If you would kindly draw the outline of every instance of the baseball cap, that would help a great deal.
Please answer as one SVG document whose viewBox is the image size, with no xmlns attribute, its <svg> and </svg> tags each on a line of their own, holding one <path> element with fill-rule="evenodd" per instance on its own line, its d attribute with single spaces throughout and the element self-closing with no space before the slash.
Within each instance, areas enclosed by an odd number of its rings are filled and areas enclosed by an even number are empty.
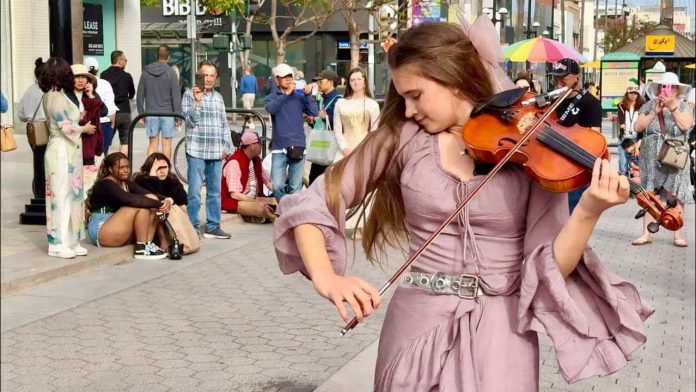
<svg viewBox="0 0 696 392">
<path fill-rule="evenodd" d="M 241 137 L 241 145 L 244 146 L 268 140 L 266 137 L 259 136 L 258 133 L 254 132 L 244 132 Z"/>
<path fill-rule="evenodd" d="M 311 80 L 315 81 L 318 81 L 324 79 L 331 80 L 337 83 L 340 79 L 338 75 L 335 71 L 329 70 L 324 70 L 320 72 L 318 76 L 315 77 Z"/>
<path fill-rule="evenodd" d="M 287 64 L 283 63 L 276 65 L 275 69 L 275 76 L 278 77 L 284 77 L 288 75 L 293 75 L 294 77 L 294 69 Z"/>
<path fill-rule="evenodd" d="M 84 57 L 84 62 L 83 64 L 89 69 L 94 68 L 92 69 L 97 70 L 99 69 L 99 65 L 97 60 L 93 57 Z"/>
<path fill-rule="evenodd" d="M 570 58 L 565 58 L 553 64 L 552 69 L 553 70 L 549 73 L 553 76 L 563 77 L 569 74 L 574 74 L 576 75 L 580 73 L 579 67 L 578 63 L 574 60 Z"/>
</svg>

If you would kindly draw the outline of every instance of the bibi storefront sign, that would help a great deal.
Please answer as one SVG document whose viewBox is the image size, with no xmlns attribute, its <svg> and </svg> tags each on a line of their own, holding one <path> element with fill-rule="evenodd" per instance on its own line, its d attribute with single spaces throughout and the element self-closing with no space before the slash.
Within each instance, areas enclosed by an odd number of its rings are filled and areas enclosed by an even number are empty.
<svg viewBox="0 0 696 392">
<path fill-rule="evenodd" d="M 146 7 L 141 9 L 141 24 L 160 23 L 172 24 L 167 27 L 167 29 L 186 30 L 187 17 L 191 12 L 191 0 L 162 0 L 159 7 Z M 206 32 L 215 33 L 231 30 L 229 18 L 220 10 L 209 10 L 201 4 L 198 0 L 195 15 L 198 28 L 204 27 Z"/>
<path fill-rule="evenodd" d="M 102 5 L 84 3 L 83 24 L 83 50 L 85 55 L 104 56 L 103 22 Z"/>
<path fill-rule="evenodd" d="M 675 47 L 675 36 L 671 35 L 667 36 L 663 35 L 647 35 L 645 43 L 645 56 L 669 56 L 674 55 Z"/>
<path fill-rule="evenodd" d="M 614 110 L 626 91 L 626 89 L 631 82 L 630 79 L 638 80 L 639 71 L 638 70 L 638 61 L 601 61 L 601 82 L 600 86 L 601 96 L 601 105 L 603 110 Z"/>
</svg>

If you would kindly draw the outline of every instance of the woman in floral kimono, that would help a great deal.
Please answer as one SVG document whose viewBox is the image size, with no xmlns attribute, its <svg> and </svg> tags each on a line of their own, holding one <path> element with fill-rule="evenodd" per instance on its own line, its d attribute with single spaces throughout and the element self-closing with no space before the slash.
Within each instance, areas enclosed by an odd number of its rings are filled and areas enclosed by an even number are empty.
<svg viewBox="0 0 696 392">
<path fill-rule="evenodd" d="M 66 94 L 74 89 L 74 77 L 69 65 L 63 58 L 53 57 L 47 60 L 43 71 L 39 79 L 39 87 L 46 93 L 43 99 L 44 112 L 49 123 L 50 135 L 45 156 L 46 192 L 46 208 L 48 243 L 48 256 L 72 258 L 78 255 L 87 255 L 87 250 L 78 243 L 84 236 L 83 163 L 81 133 L 93 134 L 97 128 L 92 124 L 79 125 L 82 114 L 78 105 L 69 99 Z"/>
<path fill-rule="evenodd" d="M 529 179 L 518 165 L 505 166 L 411 266 L 390 302 L 380 337 L 374 385 L 376 391 L 538 391 L 539 365 L 538 331 L 549 335 L 554 346 L 562 375 L 568 383 L 592 376 L 611 374 L 626 365 L 628 356 L 646 341 L 643 322 L 654 310 L 641 300 L 635 288 L 606 269 L 586 243 L 603 211 L 628 199 L 629 183 L 605 160 L 596 159 L 590 185 L 570 217 L 565 194 L 548 192 Z M 274 228 L 274 240 L 281 270 L 286 273 L 299 271 L 311 279 L 316 291 L 333 303 L 344 322 L 350 319 L 346 304 L 361 323 L 381 304 L 378 290 L 357 276 L 343 276 L 346 267 L 345 210 L 367 204 L 366 195 L 374 194 L 372 208 L 363 232 L 363 247 L 370 260 L 378 262 L 386 247 L 406 241 L 412 254 L 482 179 L 487 167 L 469 158 L 461 134 L 475 105 L 498 93 L 515 87 L 499 66 L 502 56 L 495 28 L 484 15 L 473 26 L 431 22 L 422 23 L 403 34 L 387 53 L 392 78 L 378 127 L 349 156 L 334 165 L 306 191 L 282 198 Z"/>
</svg>

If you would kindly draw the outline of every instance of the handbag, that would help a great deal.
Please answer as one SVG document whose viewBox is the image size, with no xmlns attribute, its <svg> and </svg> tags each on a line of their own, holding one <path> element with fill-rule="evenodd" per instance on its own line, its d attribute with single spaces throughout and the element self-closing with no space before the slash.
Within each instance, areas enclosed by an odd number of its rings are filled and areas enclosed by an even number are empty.
<svg viewBox="0 0 696 392">
<path fill-rule="evenodd" d="M 334 132 L 330 128 L 329 124 L 318 117 L 312 130 L 309 137 L 307 155 L 307 160 L 315 164 L 326 166 L 332 164 L 338 151 L 338 147 Z"/>
<path fill-rule="evenodd" d="M 327 166 L 333 163 L 338 152 L 338 144 L 335 137 L 335 133 L 331 129 L 330 123 L 317 116 L 312 130 L 309 136 L 307 155 L 307 160 L 317 165 Z M 323 107 L 327 108 L 341 96 L 337 95 Z"/>
<path fill-rule="evenodd" d="M 291 146 L 286 148 L 286 152 L 287 156 L 290 160 L 302 160 L 304 156 L 304 153 L 305 147 Z"/>
<path fill-rule="evenodd" d="M 28 143 L 33 146 L 44 146 L 48 144 L 49 134 L 48 127 L 46 121 L 39 123 L 38 127 L 34 124 L 34 120 L 40 107 L 41 107 L 43 100 L 43 96 L 36 108 L 31 120 L 26 124 L 26 131 L 27 135 Z"/>
<path fill-rule="evenodd" d="M 184 207 L 177 205 L 172 205 L 166 219 L 176 236 L 171 236 L 178 241 L 173 241 L 173 245 L 176 245 L 176 242 L 180 243 L 183 247 L 183 254 L 190 254 L 199 250 L 201 245 L 200 237 L 192 225 L 189 219 L 188 214 Z"/>
<path fill-rule="evenodd" d="M 2 129 L 0 139 L 0 151 L 5 152 L 15 150 L 17 147 L 15 139 L 13 133 L 13 125 L 2 125 Z"/>
<path fill-rule="evenodd" d="M 658 154 L 657 160 L 661 165 L 680 170 L 684 169 L 688 160 L 689 154 L 689 150 L 686 144 L 686 135 L 684 140 L 674 139 L 667 139 L 665 136 L 667 131 L 664 125 L 664 121 L 662 113 L 658 114 L 661 131 L 661 136 L 663 139 L 663 143 Z"/>
</svg>

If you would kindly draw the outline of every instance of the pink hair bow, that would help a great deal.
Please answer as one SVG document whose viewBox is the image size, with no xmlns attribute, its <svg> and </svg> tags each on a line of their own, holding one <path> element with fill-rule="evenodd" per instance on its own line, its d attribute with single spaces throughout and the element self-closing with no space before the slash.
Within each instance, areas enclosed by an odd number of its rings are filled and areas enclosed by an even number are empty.
<svg viewBox="0 0 696 392">
<path fill-rule="evenodd" d="M 473 25 L 466 20 L 461 12 L 458 16 L 461 25 L 465 33 L 469 38 L 480 57 L 490 76 L 496 93 L 507 90 L 514 89 L 515 86 L 499 63 L 504 62 L 504 54 L 498 38 L 499 34 L 487 15 L 483 14 L 478 17 Z"/>
</svg>

